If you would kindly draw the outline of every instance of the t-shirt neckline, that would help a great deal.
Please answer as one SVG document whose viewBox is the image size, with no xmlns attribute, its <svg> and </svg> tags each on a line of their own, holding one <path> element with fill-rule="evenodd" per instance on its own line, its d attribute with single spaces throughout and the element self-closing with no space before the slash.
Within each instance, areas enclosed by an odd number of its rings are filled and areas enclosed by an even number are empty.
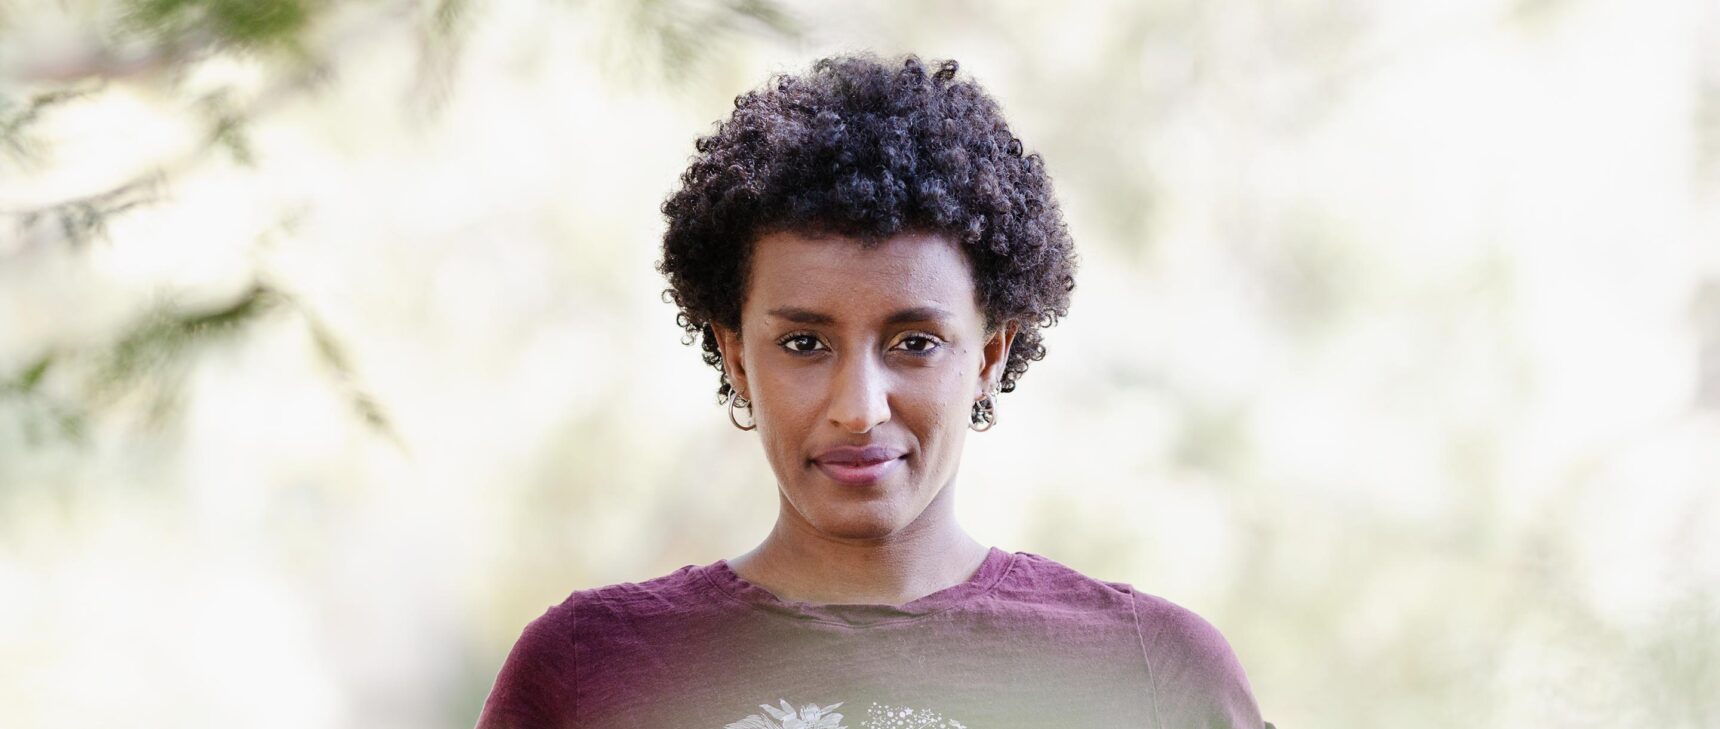
<svg viewBox="0 0 1720 729">
<path fill-rule="evenodd" d="M 785 600 L 739 576 L 728 564 L 725 558 L 698 569 L 710 585 L 729 597 L 772 614 L 798 619 L 857 626 L 919 619 L 959 606 L 990 591 L 1014 565 L 1014 554 L 993 545 L 975 572 L 964 581 L 900 605 L 872 604 L 819 604 Z"/>
</svg>

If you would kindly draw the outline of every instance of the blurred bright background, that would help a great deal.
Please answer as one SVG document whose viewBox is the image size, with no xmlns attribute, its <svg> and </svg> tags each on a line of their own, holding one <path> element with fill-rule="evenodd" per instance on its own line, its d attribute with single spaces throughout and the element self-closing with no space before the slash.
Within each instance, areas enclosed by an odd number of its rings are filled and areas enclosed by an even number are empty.
<svg viewBox="0 0 1720 729">
<path fill-rule="evenodd" d="M 1720 5 L 1705 0 L 873 3 L 657 0 L 0 0 L 0 723 L 7 727 L 469 727 L 520 628 L 575 589 L 642 579 L 745 552 L 775 519 L 775 485 L 753 434 L 735 431 L 714 399 L 717 377 L 681 339 L 657 273 L 661 199 L 736 94 L 839 50 L 956 59 L 999 100 L 1017 135 L 1046 158 L 1083 260 L 1072 310 L 987 434 L 969 437 L 958 493 L 963 523 L 984 542 L 1048 557 L 1186 605 L 1218 625 L 1245 664 L 1266 717 L 1282 727 L 1720 727 Z"/>
</svg>

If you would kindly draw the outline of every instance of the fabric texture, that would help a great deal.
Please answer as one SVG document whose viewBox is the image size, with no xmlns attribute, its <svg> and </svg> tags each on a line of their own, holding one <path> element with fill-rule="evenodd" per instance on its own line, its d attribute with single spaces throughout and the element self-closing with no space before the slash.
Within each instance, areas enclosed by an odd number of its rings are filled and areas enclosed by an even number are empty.
<svg viewBox="0 0 1720 729">
<path fill-rule="evenodd" d="M 1057 727 L 1139 727 L 1145 729 L 1260 729 L 1264 724 L 1242 667 L 1225 639 L 1210 623 L 1186 609 L 1123 584 L 1093 579 L 1041 555 L 992 548 L 976 572 L 964 582 L 902 605 L 820 605 L 785 601 L 741 578 L 722 560 L 649 580 L 578 591 L 529 624 L 506 659 L 478 720 L 479 729 L 1018 729 Z"/>
</svg>

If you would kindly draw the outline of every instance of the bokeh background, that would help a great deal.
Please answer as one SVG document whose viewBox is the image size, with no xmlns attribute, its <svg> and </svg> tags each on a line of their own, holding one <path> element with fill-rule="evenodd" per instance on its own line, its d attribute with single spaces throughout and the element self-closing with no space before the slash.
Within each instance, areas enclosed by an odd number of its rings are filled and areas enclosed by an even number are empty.
<svg viewBox="0 0 1720 729">
<path fill-rule="evenodd" d="M 0 0 L 0 723 L 8 727 L 469 727 L 519 629 L 575 589 L 654 576 L 749 550 L 775 518 L 774 483 L 753 435 L 733 430 L 714 398 L 717 378 L 682 341 L 655 270 L 662 198 L 735 95 L 838 50 L 955 58 L 998 99 L 1027 148 L 1045 157 L 1083 259 L 1071 316 L 1047 335 L 1049 353 L 1000 404 L 1001 427 L 969 438 L 957 508 L 975 536 L 1175 600 L 1215 622 L 1244 662 L 1266 716 L 1282 727 L 1720 727 L 1720 5 L 1704 0 L 1375 0 L 833 3 L 766 0 Z"/>
</svg>

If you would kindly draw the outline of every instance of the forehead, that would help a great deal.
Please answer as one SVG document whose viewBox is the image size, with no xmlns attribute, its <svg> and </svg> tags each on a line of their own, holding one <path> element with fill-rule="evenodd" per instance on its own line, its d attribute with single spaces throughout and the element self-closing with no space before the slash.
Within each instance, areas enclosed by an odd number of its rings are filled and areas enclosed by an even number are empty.
<svg viewBox="0 0 1720 729">
<path fill-rule="evenodd" d="M 879 318 L 907 307 L 939 306 L 964 319 L 979 317 L 970 265 L 960 248 L 946 236 L 926 233 L 902 233 L 873 246 L 864 246 L 859 239 L 835 235 L 816 237 L 790 232 L 776 232 L 761 237 L 754 243 L 744 315 L 784 306 L 803 308 L 829 314 L 838 320 Z"/>
</svg>

